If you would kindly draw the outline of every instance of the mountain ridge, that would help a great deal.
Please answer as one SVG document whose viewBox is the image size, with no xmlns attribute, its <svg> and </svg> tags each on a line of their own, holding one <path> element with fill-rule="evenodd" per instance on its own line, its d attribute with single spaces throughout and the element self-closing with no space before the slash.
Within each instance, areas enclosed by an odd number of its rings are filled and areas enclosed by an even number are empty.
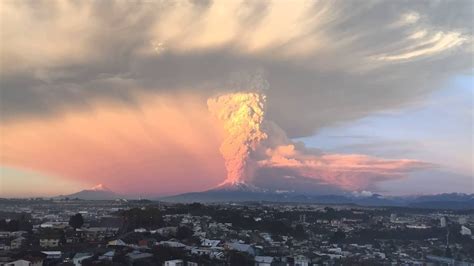
<svg viewBox="0 0 474 266">
<path fill-rule="evenodd" d="M 437 209 L 474 209 L 474 194 L 454 193 L 446 193 L 431 195 L 409 196 L 384 196 L 372 193 L 362 196 L 356 193 L 315 195 L 292 192 L 281 192 L 268 190 L 251 185 L 243 183 L 223 186 L 218 186 L 212 189 L 200 192 L 192 192 L 157 198 L 157 200 L 168 202 L 186 203 L 197 202 L 207 203 L 214 202 L 242 202 L 257 201 L 274 202 L 336 204 L 354 204 L 364 206 L 379 206 L 402 207 L 424 208 Z"/>
<path fill-rule="evenodd" d="M 89 189 L 85 189 L 71 194 L 65 195 L 61 195 L 56 198 L 58 198 L 62 199 L 67 198 L 76 198 L 86 200 L 112 200 L 124 198 L 124 196 L 116 193 L 109 189 L 109 188 L 102 184 L 98 184 Z"/>
</svg>

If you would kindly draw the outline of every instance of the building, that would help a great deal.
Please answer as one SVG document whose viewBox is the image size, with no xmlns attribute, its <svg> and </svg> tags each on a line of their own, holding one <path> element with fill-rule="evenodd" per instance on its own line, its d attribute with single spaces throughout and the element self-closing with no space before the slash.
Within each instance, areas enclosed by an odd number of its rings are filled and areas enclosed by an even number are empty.
<svg viewBox="0 0 474 266">
<path fill-rule="evenodd" d="M 206 247 L 215 247 L 219 245 L 220 244 L 220 240 L 213 240 L 207 239 L 203 239 L 201 242 L 201 246 Z"/>
<path fill-rule="evenodd" d="M 13 249 L 20 249 L 24 244 L 26 240 L 27 239 L 23 237 L 20 237 L 16 238 L 12 240 L 11 240 L 10 244 L 10 248 Z"/>
<path fill-rule="evenodd" d="M 132 252 L 127 254 L 127 257 L 129 261 L 132 265 L 139 262 L 140 261 L 144 261 L 149 259 L 153 257 L 153 254 L 149 253 L 141 252 L 136 250 Z"/>
<path fill-rule="evenodd" d="M 397 214 L 393 213 L 390 215 L 390 222 L 394 223 L 395 222 L 397 221 Z"/>
<path fill-rule="evenodd" d="M 442 228 L 446 227 L 446 216 L 445 218 L 444 216 L 440 218 L 440 225 Z"/>
<path fill-rule="evenodd" d="M 299 217 L 300 222 L 302 223 L 306 223 L 306 214 L 301 214 Z"/>
<path fill-rule="evenodd" d="M 236 242 L 232 242 L 234 243 L 227 244 L 227 248 L 233 250 L 246 253 L 252 256 L 254 256 L 256 255 L 256 251 L 252 246 L 248 244 L 244 244 Z"/>
<path fill-rule="evenodd" d="M 271 266 L 271 265 L 273 261 L 273 257 L 267 256 L 256 256 L 255 259 L 255 266 Z"/>
<path fill-rule="evenodd" d="M 34 266 L 32 265 L 38 266 L 43 264 L 34 264 L 31 262 L 27 260 L 19 259 L 21 260 L 18 260 L 4 264 L 0 264 L 0 265 L 9 266 Z"/>
<path fill-rule="evenodd" d="M 471 236 L 472 234 L 471 230 L 468 228 L 464 226 L 461 226 L 461 232 L 460 230 L 461 235 L 467 235 Z"/>
<path fill-rule="evenodd" d="M 81 266 L 83 261 L 84 260 L 92 257 L 94 255 L 90 253 L 76 253 L 74 257 L 73 258 L 73 262 L 75 266 Z"/>
<path fill-rule="evenodd" d="M 184 266 L 184 264 L 183 260 L 177 259 L 178 260 L 173 260 L 165 261 L 164 265 L 167 266 Z"/>
<path fill-rule="evenodd" d="M 54 248 L 59 246 L 60 240 L 59 238 L 55 238 L 45 237 L 40 239 L 39 243 L 42 248 Z"/>
<path fill-rule="evenodd" d="M 297 266 L 309 266 L 309 261 L 310 263 L 309 259 L 302 255 L 300 255 L 295 257 L 294 258 L 294 265 Z"/>
<path fill-rule="evenodd" d="M 46 259 L 60 259 L 62 256 L 62 252 L 60 251 L 42 251 L 43 254 L 46 255 Z"/>
</svg>

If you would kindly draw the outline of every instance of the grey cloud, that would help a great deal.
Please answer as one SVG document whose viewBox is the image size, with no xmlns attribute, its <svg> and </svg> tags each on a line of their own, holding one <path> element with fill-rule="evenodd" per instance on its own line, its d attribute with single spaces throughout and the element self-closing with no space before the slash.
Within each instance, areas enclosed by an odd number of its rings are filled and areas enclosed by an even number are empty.
<svg viewBox="0 0 474 266">
<path fill-rule="evenodd" d="M 280 56 L 296 43 L 304 40 L 305 36 L 299 36 L 287 42 L 256 52 L 241 51 L 236 41 L 217 47 L 176 51 L 165 42 L 165 50 L 159 54 L 141 53 L 142 49 L 149 49 L 153 40 L 149 33 L 164 14 L 175 7 L 170 4 L 146 6 L 131 3 L 129 7 L 117 6 L 109 2 L 96 2 L 86 7 L 91 9 L 90 16 L 99 23 L 92 32 L 76 33 L 87 35 L 87 43 L 92 53 L 83 60 L 64 60 L 49 64 L 31 65 L 23 69 L 1 73 L 0 109 L 3 121 L 8 122 L 24 117 L 52 115 L 66 108 L 88 108 L 88 100 L 100 98 L 122 102 L 128 105 L 136 104 L 133 96 L 136 91 L 167 92 L 190 90 L 208 96 L 233 88 L 227 84 L 235 72 L 250 72 L 262 69 L 271 88 L 266 92 L 268 99 L 268 118 L 274 121 L 291 137 L 308 136 L 323 127 L 363 117 L 374 112 L 401 107 L 419 99 L 440 87 L 447 78 L 472 68 L 471 51 L 463 45 L 433 54 L 392 62 L 372 61 L 367 59 L 379 54 L 399 53 L 413 42 L 408 36 L 418 28 L 430 31 L 458 31 L 468 36 L 468 46 L 472 37 L 472 1 L 447 2 L 409 1 L 405 3 L 400 1 L 372 2 L 349 1 L 333 2 L 328 1 L 314 6 L 307 11 L 309 20 L 319 18 L 321 10 L 328 10 L 330 17 L 311 29 L 309 34 L 328 36 L 329 41 L 322 47 L 308 53 L 304 56 Z M 245 26 L 241 36 L 253 31 L 272 10 L 272 4 L 252 4 L 245 2 L 246 11 L 240 24 Z M 53 19 L 56 14 L 51 1 L 39 3 L 31 2 L 32 8 L 40 7 L 33 18 L 38 20 Z M 393 27 L 405 12 L 416 12 L 421 15 L 416 25 Z M 214 2 L 199 1 L 196 5 L 196 19 L 207 15 Z"/>
<path fill-rule="evenodd" d="M 289 168 L 259 168 L 251 183 L 256 186 L 274 191 L 280 191 L 295 192 L 309 194 L 325 195 L 326 194 L 341 194 L 347 192 L 334 185 L 330 184 L 326 184 L 318 180 L 301 176 L 299 176 L 297 172 Z"/>
</svg>

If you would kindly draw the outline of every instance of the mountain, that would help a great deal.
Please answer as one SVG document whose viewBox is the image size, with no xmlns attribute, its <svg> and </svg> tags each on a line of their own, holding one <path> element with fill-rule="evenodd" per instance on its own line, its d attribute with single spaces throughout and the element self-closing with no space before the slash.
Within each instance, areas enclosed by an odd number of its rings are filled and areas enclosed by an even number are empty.
<svg viewBox="0 0 474 266">
<path fill-rule="evenodd" d="M 102 184 L 99 184 L 91 188 L 83 190 L 72 194 L 59 196 L 59 198 L 72 198 L 72 199 L 76 198 L 86 200 L 112 200 L 121 198 L 125 198 L 124 197 L 112 191 L 108 188 Z"/>
<path fill-rule="evenodd" d="M 300 194 L 293 192 L 280 192 L 262 188 L 243 182 L 236 182 L 234 183 L 224 183 L 212 189 L 201 192 L 194 192 L 158 198 L 159 201 L 176 202 L 180 202 L 184 203 L 189 202 L 237 202 L 256 201 L 279 202 L 293 202 L 310 203 L 314 202 L 327 203 L 336 203 L 340 204 L 351 203 L 351 200 L 343 196 L 335 195 L 318 195 L 320 196 Z"/>
<path fill-rule="evenodd" d="M 442 193 L 444 194 L 432 195 L 428 195 L 420 196 L 415 199 L 411 202 L 409 204 L 410 207 L 422 208 L 439 209 L 474 209 L 474 194 L 452 193 Z"/>
<path fill-rule="evenodd" d="M 362 196 L 358 194 L 350 193 L 338 195 L 315 195 L 303 194 L 295 192 L 284 192 L 272 191 L 260 188 L 250 184 L 242 183 L 237 183 L 233 184 L 224 184 L 212 189 L 201 192 L 194 192 L 158 198 L 160 201 L 185 203 L 196 202 L 243 202 L 256 201 L 277 202 L 300 203 L 339 204 L 352 204 L 364 206 L 383 206 L 402 207 L 423 208 L 438 209 L 436 208 L 451 209 L 474 209 L 474 194 L 443 194 L 424 196 L 396 197 L 388 197 L 377 194 L 370 194 Z"/>
</svg>

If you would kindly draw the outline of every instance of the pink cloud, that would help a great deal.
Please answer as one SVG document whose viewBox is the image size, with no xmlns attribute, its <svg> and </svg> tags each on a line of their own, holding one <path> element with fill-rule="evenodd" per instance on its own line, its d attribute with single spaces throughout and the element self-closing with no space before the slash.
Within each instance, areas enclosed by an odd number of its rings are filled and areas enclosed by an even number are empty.
<svg viewBox="0 0 474 266">
<path fill-rule="evenodd" d="M 266 149 L 266 154 L 267 158 L 259 161 L 259 167 L 287 170 L 299 177 L 309 178 L 314 180 L 321 184 L 339 187 L 344 190 L 355 190 L 368 189 L 378 182 L 389 180 L 405 178 L 409 172 L 426 169 L 434 166 L 431 164 L 415 160 L 402 159 L 396 160 L 391 160 L 376 158 L 364 155 L 352 154 L 313 154 L 297 150 L 294 144 L 289 144 Z M 288 171 L 281 171 L 288 179 Z M 277 175 L 278 171 L 272 171 L 272 175 Z"/>
</svg>

